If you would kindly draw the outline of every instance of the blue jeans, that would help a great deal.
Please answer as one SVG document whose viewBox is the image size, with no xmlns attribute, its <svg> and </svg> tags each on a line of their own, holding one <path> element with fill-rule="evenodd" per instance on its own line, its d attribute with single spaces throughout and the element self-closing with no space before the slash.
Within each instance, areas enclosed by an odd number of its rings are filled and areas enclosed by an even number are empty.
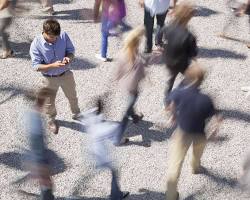
<svg viewBox="0 0 250 200">
<path fill-rule="evenodd" d="M 101 56 L 105 58 L 107 57 L 108 42 L 109 30 L 114 27 L 114 24 L 110 21 L 109 21 L 107 17 L 103 17 L 102 19 L 101 36 Z"/>
</svg>

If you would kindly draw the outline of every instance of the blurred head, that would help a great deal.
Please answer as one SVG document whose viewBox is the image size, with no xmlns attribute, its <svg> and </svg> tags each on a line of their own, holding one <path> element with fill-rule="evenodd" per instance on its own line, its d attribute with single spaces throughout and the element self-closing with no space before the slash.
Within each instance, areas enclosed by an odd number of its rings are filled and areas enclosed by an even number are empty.
<svg viewBox="0 0 250 200">
<path fill-rule="evenodd" d="M 180 4 L 176 6 L 174 13 L 175 17 L 174 15 L 174 21 L 179 24 L 182 25 L 186 26 L 190 19 L 194 16 L 195 10 L 194 6 L 192 4 L 185 2 L 185 4 L 184 2 L 180 3 Z"/>
<path fill-rule="evenodd" d="M 50 43 L 54 43 L 59 35 L 60 35 L 61 30 L 60 25 L 57 20 L 53 19 L 49 19 L 45 21 L 43 25 L 43 35 L 46 41 Z"/>
<path fill-rule="evenodd" d="M 204 79 L 205 75 L 205 71 L 195 62 L 191 64 L 186 70 L 184 74 L 187 81 L 192 85 L 196 86 L 196 87 L 200 86 L 202 82 Z"/>
<path fill-rule="evenodd" d="M 128 54 L 128 59 L 134 59 L 139 47 L 140 41 L 145 32 L 145 30 L 144 26 L 138 26 L 128 33 L 127 37 L 125 38 L 123 50 L 127 52 Z"/>
</svg>

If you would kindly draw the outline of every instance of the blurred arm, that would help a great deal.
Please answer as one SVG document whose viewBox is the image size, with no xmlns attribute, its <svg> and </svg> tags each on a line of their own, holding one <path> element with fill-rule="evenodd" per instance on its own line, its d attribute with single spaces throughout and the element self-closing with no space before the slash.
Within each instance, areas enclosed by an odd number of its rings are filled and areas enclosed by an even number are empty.
<svg viewBox="0 0 250 200">
<path fill-rule="evenodd" d="M 70 62 L 74 59 L 75 49 L 75 48 L 67 33 L 65 33 L 66 35 L 66 58 L 67 56 L 70 60 Z"/>
<path fill-rule="evenodd" d="M 94 15 L 93 18 L 94 16 L 94 21 L 97 21 L 99 14 L 100 7 L 101 3 L 101 0 L 95 0 L 93 12 L 94 12 L 93 15 Z"/>
<path fill-rule="evenodd" d="M 139 0 L 139 4 L 143 9 L 144 5 L 144 0 Z"/>
<path fill-rule="evenodd" d="M 9 1 L 7 0 L 0 0 L 0 10 L 4 9 L 4 8 L 8 7 Z"/>
<path fill-rule="evenodd" d="M 174 125 L 176 122 L 176 107 L 174 101 L 170 101 L 172 102 L 166 106 L 165 109 L 166 112 L 170 112 L 171 116 L 168 122 L 168 124 L 170 124 Z"/>
</svg>

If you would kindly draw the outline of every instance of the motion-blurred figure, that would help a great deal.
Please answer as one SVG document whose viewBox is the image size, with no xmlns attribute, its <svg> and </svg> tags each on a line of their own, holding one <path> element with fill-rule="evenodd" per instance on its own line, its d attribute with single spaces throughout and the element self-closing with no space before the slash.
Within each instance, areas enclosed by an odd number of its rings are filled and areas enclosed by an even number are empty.
<svg viewBox="0 0 250 200">
<path fill-rule="evenodd" d="M 231 39 L 230 35 L 229 37 L 227 33 L 227 32 L 230 26 L 232 26 L 236 23 L 238 19 L 236 18 L 243 16 L 244 14 L 249 15 L 249 28 L 250 26 L 250 0 L 247 0 L 247 3 L 241 3 L 235 0 L 229 0 L 227 3 L 231 13 L 232 13 L 228 18 L 224 26 L 222 31 L 218 36 L 222 37 L 227 39 L 227 38 Z M 248 48 L 250 48 L 250 44 L 249 42 L 246 44 Z"/>
<path fill-rule="evenodd" d="M 42 89 L 38 91 L 37 95 L 33 109 L 29 111 L 26 115 L 26 132 L 27 132 L 30 144 L 30 154 L 27 159 L 25 165 L 30 172 L 30 176 L 39 180 L 40 187 L 41 191 L 41 200 L 54 200 L 54 196 L 52 192 L 53 185 L 50 173 L 50 169 L 48 157 L 48 151 L 46 143 L 46 139 L 44 123 L 44 119 L 42 115 L 42 111 L 46 100 L 51 94 L 53 91 L 46 89 Z"/>
<path fill-rule="evenodd" d="M 10 46 L 10 42 L 8 40 L 9 35 L 5 31 L 10 25 L 12 21 L 12 18 L 14 13 L 13 8 L 12 1 L 8 0 L 0 0 L 0 35 L 2 38 L 2 42 L 3 52 L 1 56 L 0 57 L 1 59 L 5 59 L 14 55 L 12 54 L 14 53 Z"/>
<path fill-rule="evenodd" d="M 210 97 L 202 93 L 199 89 L 199 87 L 203 80 L 204 76 L 204 72 L 201 68 L 194 64 L 187 69 L 185 73 L 185 79 L 178 88 L 174 90 L 167 96 L 168 104 L 167 110 L 170 110 L 172 114 L 172 123 L 176 124 L 177 128 L 171 139 L 169 148 L 167 182 L 167 200 L 176 200 L 180 197 L 177 191 L 177 185 L 184 159 L 189 147 L 193 144 L 191 165 L 193 174 L 201 173 L 202 169 L 200 160 L 204 150 L 207 141 L 204 129 L 206 124 L 206 120 L 216 114 L 213 102 Z M 217 125 L 214 131 L 209 137 L 214 137 L 218 129 L 221 118 L 217 115 Z"/>
<path fill-rule="evenodd" d="M 157 48 L 161 48 L 163 44 L 162 39 L 162 35 L 161 30 L 164 25 L 165 19 L 168 11 L 169 5 L 169 0 L 139 0 L 141 7 L 144 7 L 144 24 L 146 31 L 146 43 L 144 52 L 147 53 L 151 53 L 152 51 L 153 44 L 152 40 L 153 34 L 154 20 L 155 16 L 157 20 L 157 25 L 155 37 L 155 44 Z"/>
<path fill-rule="evenodd" d="M 90 152 L 92 156 L 96 162 L 96 168 L 99 169 L 105 169 L 105 168 L 110 170 L 112 175 L 111 187 L 111 191 L 110 200 L 120 200 L 126 198 L 129 194 L 129 192 L 121 192 L 118 181 L 118 176 L 117 171 L 113 165 L 107 144 L 110 140 L 114 144 L 118 142 L 118 138 L 120 129 L 119 123 L 109 122 L 104 119 L 103 110 L 103 103 L 101 99 L 97 99 L 97 107 L 84 113 L 84 117 L 82 121 L 86 130 L 86 131 L 90 138 Z M 76 188 L 75 186 L 74 194 L 77 194 L 80 186 L 79 184 Z"/>
<path fill-rule="evenodd" d="M 107 57 L 108 43 L 108 37 L 113 35 L 117 35 L 121 33 L 112 31 L 113 30 L 120 27 L 121 32 L 129 31 L 132 28 L 127 24 L 125 23 L 126 9 L 125 1 L 123 0 L 95 0 L 94 9 L 94 21 L 97 21 L 98 18 L 100 5 L 102 4 L 101 28 L 101 53 L 96 55 L 96 58 L 102 61 L 107 62 L 112 61 L 112 59 Z"/>
<path fill-rule="evenodd" d="M 171 91 L 178 73 L 184 73 L 185 71 L 191 63 L 193 59 L 197 56 L 198 51 L 195 36 L 189 31 L 187 26 L 189 21 L 193 17 L 194 13 L 194 8 L 192 5 L 185 3 L 180 3 L 175 10 L 174 18 L 170 25 L 163 29 L 163 34 L 168 44 L 164 44 L 164 50 L 163 57 L 166 63 L 166 67 L 170 73 L 170 78 L 168 82 L 168 85 L 165 91 L 166 95 Z"/>
<path fill-rule="evenodd" d="M 40 0 L 42 5 L 42 12 L 46 13 L 50 15 L 54 15 L 55 13 L 52 2 L 52 0 Z"/>
<path fill-rule="evenodd" d="M 143 114 L 136 114 L 135 109 L 134 111 L 134 106 L 137 100 L 139 93 L 139 85 L 141 81 L 145 78 L 145 67 L 152 64 L 157 63 L 161 60 L 162 56 L 162 52 L 158 52 L 156 51 L 150 55 L 146 56 L 141 53 L 139 49 L 141 42 L 142 37 L 144 36 L 145 30 L 144 26 L 139 26 L 130 32 L 125 39 L 123 48 L 120 54 L 118 61 L 118 70 L 116 71 L 115 78 L 118 82 L 121 87 L 128 98 L 128 105 L 121 123 L 122 130 L 120 139 L 124 139 L 123 134 L 127 126 L 128 121 L 131 116 L 133 123 L 137 123 L 143 118 Z M 125 139 L 120 143 L 126 143 L 129 139 Z"/>
</svg>

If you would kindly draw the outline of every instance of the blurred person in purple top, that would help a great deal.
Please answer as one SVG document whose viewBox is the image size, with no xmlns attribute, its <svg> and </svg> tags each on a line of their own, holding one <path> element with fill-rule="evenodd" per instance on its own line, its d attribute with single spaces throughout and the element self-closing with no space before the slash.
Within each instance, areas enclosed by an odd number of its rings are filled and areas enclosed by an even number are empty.
<svg viewBox="0 0 250 200">
<path fill-rule="evenodd" d="M 127 31 L 131 29 L 131 27 L 125 23 L 124 19 L 126 15 L 126 6 L 124 0 L 97 0 L 95 1 L 94 10 L 94 21 L 97 21 L 99 13 L 99 9 L 102 2 L 102 6 L 101 27 L 101 53 L 96 55 L 96 58 L 105 62 L 113 60 L 107 57 L 108 41 L 108 37 L 112 35 L 117 35 L 120 33 L 111 31 L 113 30 L 120 27 L 121 32 L 123 32 Z"/>
<path fill-rule="evenodd" d="M 56 134 L 58 131 L 58 127 L 56 123 L 55 118 L 57 114 L 55 106 L 55 100 L 58 89 L 61 87 L 65 95 L 69 101 L 71 110 L 73 114 L 73 119 L 77 120 L 81 117 L 80 114 L 80 109 L 78 105 L 78 100 L 76 92 L 76 86 L 73 74 L 70 70 L 69 66 L 74 57 L 75 49 L 67 33 L 61 31 L 60 24 L 54 19 L 49 19 L 44 22 L 43 26 L 43 30 L 42 34 L 37 36 L 33 41 L 30 48 L 30 53 L 32 61 L 32 66 L 34 70 L 41 72 L 43 76 L 43 80 L 42 84 L 44 88 L 49 88 L 55 92 L 50 96 L 48 101 L 46 105 L 47 113 L 49 118 L 49 122 L 48 124 L 51 131 Z"/>
</svg>

